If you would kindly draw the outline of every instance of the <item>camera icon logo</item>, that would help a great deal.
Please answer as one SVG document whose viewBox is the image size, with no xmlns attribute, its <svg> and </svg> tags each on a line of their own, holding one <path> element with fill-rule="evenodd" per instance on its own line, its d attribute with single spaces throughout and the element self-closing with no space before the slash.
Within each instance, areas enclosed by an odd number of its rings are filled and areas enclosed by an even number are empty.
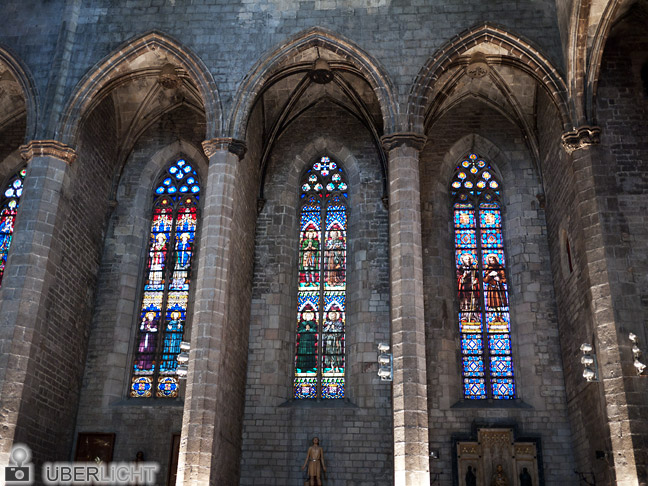
<svg viewBox="0 0 648 486">
<path fill-rule="evenodd" d="M 9 465 L 4 468 L 5 483 L 8 485 L 27 485 L 32 484 L 34 478 L 33 469 L 33 464 L 30 463 L 31 457 L 31 451 L 28 446 L 21 444 L 14 444 L 11 451 Z"/>
</svg>

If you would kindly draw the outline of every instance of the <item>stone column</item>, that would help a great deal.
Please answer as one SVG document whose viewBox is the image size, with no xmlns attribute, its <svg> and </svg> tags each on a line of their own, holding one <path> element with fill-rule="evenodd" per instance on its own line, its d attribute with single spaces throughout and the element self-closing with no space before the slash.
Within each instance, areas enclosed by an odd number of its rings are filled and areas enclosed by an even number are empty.
<svg viewBox="0 0 648 486">
<path fill-rule="evenodd" d="M 614 471 L 617 485 L 638 486 L 638 467 L 645 468 L 636 461 L 637 450 L 642 448 L 640 436 L 645 430 L 645 419 L 633 416 L 631 409 L 642 402 L 641 394 L 634 391 L 637 386 L 630 381 L 637 380 L 629 350 L 628 330 L 623 330 L 615 315 L 615 302 L 612 287 L 616 283 L 611 277 L 608 256 L 611 252 L 606 241 L 611 236 L 604 225 L 603 215 L 606 211 L 604 205 L 607 198 L 596 185 L 596 178 L 601 175 L 598 167 L 605 162 L 599 143 L 600 128 L 591 126 L 583 126 L 563 135 L 563 146 L 572 157 L 574 173 L 576 201 L 585 245 L 584 268 L 590 301 L 590 317 L 596 341 L 596 347 L 602 404 L 608 423 L 600 423 L 600 430 L 608 435 L 606 442 L 611 444 L 611 453 L 608 460 Z M 583 402 L 582 407 L 591 406 Z"/>
<path fill-rule="evenodd" d="M 191 345 L 182 428 L 177 483 L 185 485 L 201 485 L 234 484 L 228 468 L 238 470 L 239 457 L 228 457 L 229 447 L 222 431 L 241 419 L 229 416 L 227 402 L 234 384 L 230 383 L 224 356 L 227 343 L 227 331 L 230 281 L 232 268 L 237 263 L 232 260 L 232 228 L 234 224 L 235 192 L 237 166 L 245 151 L 244 143 L 228 138 L 218 138 L 203 142 L 203 148 L 209 160 L 208 178 L 203 195 L 204 201 L 201 223 L 199 256 L 191 336 Z"/>
<path fill-rule="evenodd" d="M 425 142 L 425 136 L 411 133 L 397 133 L 383 137 L 382 141 L 388 156 L 390 249 L 391 323 L 394 374 L 393 385 L 394 480 L 396 486 L 421 486 L 430 484 L 425 334 L 424 313 L 419 170 L 419 153 Z"/>
<path fill-rule="evenodd" d="M 60 206 L 64 182 L 69 166 L 76 158 L 76 153 L 72 148 L 53 140 L 34 140 L 21 147 L 21 155 L 29 164 L 20 201 L 9 255 L 0 293 L 0 464 L 7 464 L 12 443 L 26 441 L 22 425 L 34 421 L 35 417 L 30 417 L 29 399 L 42 393 L 34 379 L 35 360 L 46 328 L 46 310 L 45 305 L 48 291 L 54 280 L 58 257 L 56 239 L 62 217 Z"/>
</svg>

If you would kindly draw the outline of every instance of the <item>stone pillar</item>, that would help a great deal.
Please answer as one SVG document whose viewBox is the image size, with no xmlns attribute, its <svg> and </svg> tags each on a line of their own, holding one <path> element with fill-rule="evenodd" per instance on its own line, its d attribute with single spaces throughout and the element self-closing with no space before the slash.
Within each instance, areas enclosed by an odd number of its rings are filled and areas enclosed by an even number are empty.
<svg viewBox="0 0 648 486">
<path fill-rule="evenodd" d="M 425 136 L 411 133 L 398 133 L 383 137 L 382 141 L 388 156 L 390 248 L 391 323 L 394 374 L 393 385 L 394 480 L 396 486 L 421 486 L 430 484 L 426 363 L 420 202 L 419 153 L 425 141 Z"/>
<path fill-rule="evenodd" d="M 200 232 L 200 242 L 191 337 L 191 345 L 181 437 L 177 484 L 190 485 L 201 485 L 234 484 L 228 468 L 238 471 L 240 457 L 228 457 L 223 430 L 241 418 L 228 416 L 228 399 L 233 386 L 229 381 L 224 355 L 227 344 L 228 312 L 231 271 L 236 264 L 232 257 L 232 228 L 234 224 L 235 192 L 237 166 L 245 151 L 244 143 L 228 138 L 218 138 L 203 142 L 203 148 L 209 160 L 208 178 L 203 195 L 204 201 Z"/>
<path fill-rule="evenodd" d="M 21 147 L 21 155 L 29 164 L 15 224 L 10 251 L 0 293 L 0 464 L 7 464 L 12 443 L 26 441 L 21 425 L 34 422 L 35 417 L 30 417 L 29 399 L 42 393 L 34 379 L 35 362 L 46 327 L 46 297 L 54 279 L 58 259 L 56 237 L 62 215 L 60 204 L 63 187 L 69 165 L 76 159 L 76 153 L 72 148 L 53 140 L 34 140 Z"/>
<path fill-rule="evenodd" d="M 596 184 L 598 166 L 604 162 L 599 143 L 600 128 L 590 126 L 584 126 L 563 135 L 563 146 L 572 157 L 574 172 L 576 202 L 585 246 L 584 271 L 590 303 L 590 313 L 596 348 L 602 402 L 606 423 L 600 423 L 600 431 L 608 435 L 606 442 L 610 442 L 611 450 L 608 459 L 616 477 L 616 486 L 637 486 L 640 482 L 638 476 L 638 464 L 636 458 L 637 450 L 642 449 L 640 435 L 645 433 L 645 419 L 634 417 L 631 411 L 634 405 L 641 405 L 642 395 L 634 391 L 637 385 L 630 382 L 639 379 L 634 372 L 632 357 L 629 351 L 628 329 L 623 329 L 615 314 L 615 301 L 612 287 L 615 283 L 610 276 L 608 256 L 611 252 L 606 242 L 610 235 L 604 224 L 603 216 L 605 212 L 604 201 L 607 197 Z M 581 403 L 582 408 L 592 404 Z M 588 453 L 593 458 L 593 450 Z M 598 386 L 593 383 L 586 386 Z"/>
</svg>

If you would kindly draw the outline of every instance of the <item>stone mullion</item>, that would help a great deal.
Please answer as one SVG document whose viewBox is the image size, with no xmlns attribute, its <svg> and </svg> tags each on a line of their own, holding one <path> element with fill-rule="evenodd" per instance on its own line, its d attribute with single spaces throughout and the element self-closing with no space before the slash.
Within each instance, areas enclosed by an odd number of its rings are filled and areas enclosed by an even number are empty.
<svg viewBox="0 0 648 486">
<path fill-rule="evenodd" d="M 23 441 L 20 428 L 24 396 L 40 392 L 30 389 L 29 377 L 34 375 L 35 358 L 46 330 L 46 303 L 49 290 L 53 283 L 60 254 L 57 238 L 65 214 L 61 207 L 65 181 L 69 168 L 76 155 L 73 149 L 53 140 L 35 140 L 21 147 L 21 154 L 28 163 L 28 171 L 24 181 L 24 190 L 21 196 L 5 273 L 0 294 L 0 419 L 2 430 L 0 437 L 0 462 L 5 464 L 13 442 Z"/>
<path fill-rule="evenodd" d="M 633 429 L 628 409 L 628 398 L 625 391 L 623 367 L 621 361 L 629 358 L 621 356 L 617 322 L 614 315 L 614 305 L 606 254 L 605 229 L 601 216 L 603 208 L 597 194 L 595 179 L 595 161 L 600 157 L 598 144 L 587 144 L 578 147 L 572 154 L 574 167 L 576 200 L 580 215 L 585 246 L 585 260 L 589 282 L 587 287 L 591 300 L 591 316 L 597 343 L 596 349 L 600 380 L 604 393 L 605 407 L 608 423 L 608 438 L 612 448 L 612 455 L 617 485 L 636 486 L 637 476 L 634 450 L 632 437 Z"/>
<path fill-rule="evenodd" d="M 206 486 L 212 484 L 219 484 L 219 478 L 215 476 L 222 467 L 217 467 L 218 461 L 229 461 L 221 451 L 226 448 L 221 430 L 227 426 L 227 417 L 222 416 L 228 396 L 226 378 L 222 373 L 224 348 L 227 344 L 228 300 L 232 263 L 232 229 L 234 224 L 235 186 L 238 161 L 244 150 L 242 145 L 231 139 L 215 139 L 204 142 L 203 146 L 209 159 L 208 180 L 204 190 L 204 205 L 201 218 L 200 255 L 198 264 L 191 335 L 191 348 L 184 409 L 177 480 L 178 484 Z"/>
<path fill-rule="evenodd" d="M 429 485 L 429 448 L 424 313 L 419 168 L 419 152 L 426 138 L 413 134 L 395 134 L 382 139 L 388 153 L 389 177 L 390 271 L 391 303 L 391 326 L 394 374 L 393 379 L 394 455 L 394 483 L 402 486 Z"/>
</svg>

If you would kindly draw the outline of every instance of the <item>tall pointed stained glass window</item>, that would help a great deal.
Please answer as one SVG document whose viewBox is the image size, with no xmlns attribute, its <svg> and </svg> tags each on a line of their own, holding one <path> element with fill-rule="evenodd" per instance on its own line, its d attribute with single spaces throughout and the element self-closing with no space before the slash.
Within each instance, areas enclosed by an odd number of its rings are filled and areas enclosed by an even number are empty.
<svg viewBox="0 0 648 486">
<path fill-rule="evenodd" d="M 466 399 L 515 399 L 515 386 L 511 348 L 509 307 L 500 200 L 500 184 L 491 166 L 476 154 L 470 155 L 457 166 L 451 185 L 454 209 L 455 245 L 455 255 L 459 309 L 459 325 L 461 336 L 463 391 Z"/>
<path fill-rule="evenodd" d="M 0 285 L 1 285 L 5 270 L 7 258 L 11 243 L 18 206 L 23 189 L 23 184 L 26 173 L 26 167 L 23 167 L 11 178 L 5 187 L 1 204 L 0 215 Z"/>
<path fill-rule="evenodd" d="M 194 253 L 194 244 L 198 220 L 197 207 L 200 189 L 197 173 L 187 161 L 180 159 L 169 166 L 156 185 L 155 191 L 141 306 L 139 316 L 130 390 L 130 397 L 143 398 L 155 397 L 164 398 L 174 398 L 178 396 L 179 378 L 177 371 L 177 360 L 186 323 L 190 286 L 191 269 Z"/>
<path fill-rule="evenodd" d="M 301 187 L 301 213 L 300 217 L 298 307 L 296 329 L 294 399 L 339 399 L 345 397 L 345 340 L 346 294 L 347 186 L 344 170 L 328 157 L 322 157 L 306 171 Z"/>
</svg>

